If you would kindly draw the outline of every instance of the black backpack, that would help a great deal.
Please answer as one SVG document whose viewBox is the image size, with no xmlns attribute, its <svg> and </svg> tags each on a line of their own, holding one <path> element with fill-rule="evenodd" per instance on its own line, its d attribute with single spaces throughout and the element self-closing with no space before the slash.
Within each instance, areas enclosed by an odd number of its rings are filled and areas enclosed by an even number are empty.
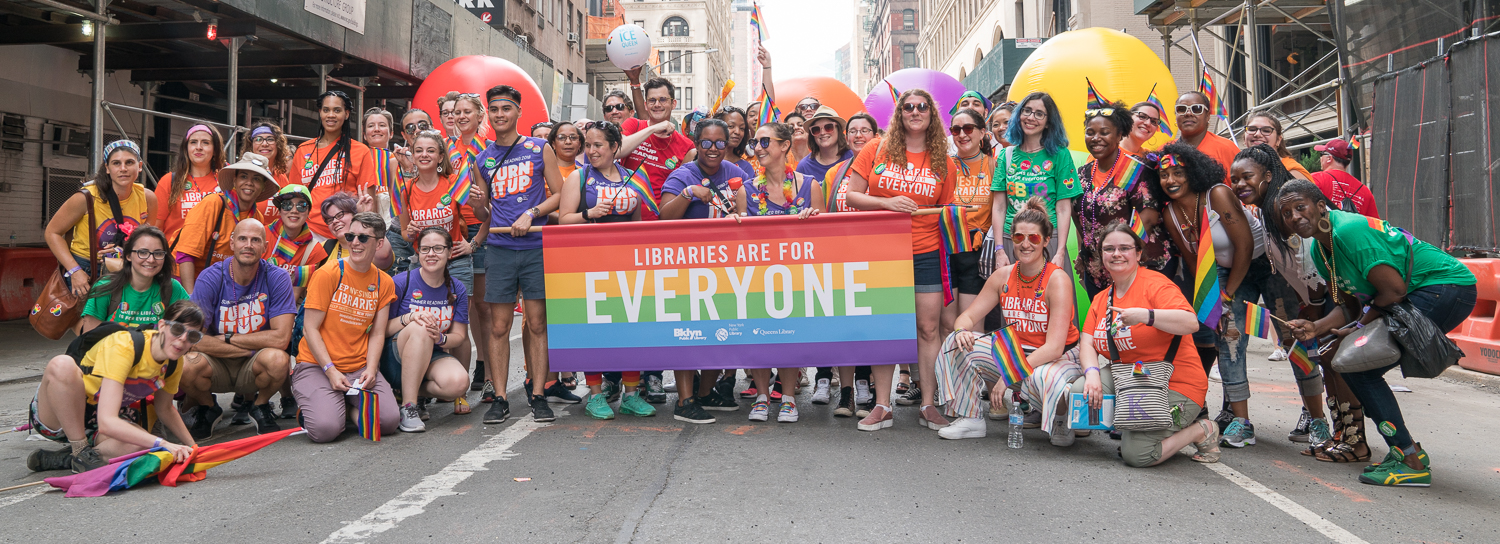
<svg viewBox="0 0 1500 544">
<path fill-rule="evenodd" d="M 129 331 L 134 349 L 134 356 L 132 360 L 132 365 L 139 361 L 144 352 L 146 345 L 142 327 L 127 327 L 118 323 L 106 322 L 90 330 L 75 338 L 69 345 L 65 353 L 73 359 L 87 375 L 92 369 L 83 367 L 83 361 L 86 354 L 99 342 L 116 333 Z M 168 362 L 162 375 L 163 379 L 173 374 L 180 361 L 175 359 Z"/>
</svg>

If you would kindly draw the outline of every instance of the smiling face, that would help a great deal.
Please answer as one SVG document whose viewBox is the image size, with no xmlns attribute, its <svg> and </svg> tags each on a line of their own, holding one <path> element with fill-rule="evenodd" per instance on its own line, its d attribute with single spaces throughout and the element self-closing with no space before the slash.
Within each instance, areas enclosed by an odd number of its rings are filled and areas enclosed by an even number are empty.
<svg viewBox="0 0 1500 544">
<path fill-rule="evenodd" d="M 1171 166 L 1160 172 L 1160 183 L 1163 190 L 1169 198 L 1175 200 L 1193 195 L 1189 185 L 1185 168 L 1181 166 Z"/>
<path fill-rule="evenodd" d="M 251 142 L 251 151 L 264 157 L 271 158 L 276 157 L 278 140 L 274 134 L 263 134 L 253 138 Z"/>
<path fill-rule="evenodd" d="M 604 130 L 596 128 L 592 128 L 584 132 L 583 153 L 595 170 L 602 170 L 610 167 L 613 163 L 618 146 L 611 143 L 608 139 Z"/>
<path fill-rule="evenodd" d="M 346 239 L 342 240 L 349 252 L 349 258 L 359 264 L 366 265 L 373 261 L 377 244 L 384 238 L 375 237 L 375 232 L 369 227 L 359 222 L 352 222 L 347 232 L 357 235 L 352 242 Z M 367 235 L 367 241 L 361 242 L 358 235 Z"/>
<path fill-rule="evenodd" d="M 1234 161 L 1231 170 L 1231 188 L 1242 203 L 1249 205 L 1258 204 L 1263 197 L 1266 184 L 1269 180 L 1269 172 L 1258 163 L 1247 157 Z"/>
<path fill-rule="evenodd" d="M 129 263 L 133 274 L 137 277 L 153 277 L 161 271 L 166 262 L 165 248 L 160 240 L 153 236 L 141 236 L 126 255 L 126 259 Z M 162 257 L 150 256 L 142 258 L 136 253 L 141 250 L 147 250 L 153 253 L 161 252 Z"/>
<path fill-rule="evenodd" d="M 604 116 L 605 120 L 618 125 L 628 118 L 634 116 L 634 110 L 626 106 L 625 101 L 622 97 L 614 96 L 606 99 L 603 105 L 605 111 Z"/>
<path fill-rule="evenodd" d="M 1011 110 L 1001 110 L 991 117 L 990 124 L 990 131 L 994 138 L 1003 145 L 1008 146 L 1012 144 L 1005 139 L 1004 135 L 1008 128 L 1009 123 L 1013 113 Z"/>
<path fill-rule="evenodd" d="M 1116 153 L 1121 137 L 1118 128 L 1107 116 L 1095 116 L 1087 122 L 1085 132 L 1085 144 L 1089 152 L 1094 159 L 1100 161 L 1107 160 Z"/>
<path fill-rule="evenodd" d="M 301 211 L 297 211 L 298 206 L 294 205 L 287 209 L 278 208 L 279 213 L 283 226 L 287 228 L 290 232 L 300 232 L 301 227 L 305 224 L 311 209 L 310 202 L 303 198 L 290 198 L 288 202 L 298 203 L 309 206 Z"/>
<path fill-rule="evenodd" d="M 364 124 L 364 135 L 365 143 L 372 148 L 387 149 L 392 135 L 392 131 L 389 118 L 382 114 L 374 114 L 367 117 Z"/>
<path fill-rule="evenodd" d="M 335 207 L 329 210 L 334 212 L 334 216 L 328 219 L 326 223 L 330 230 L 337 238 L 342 236 L 349 228 L 352 221 L 353 214 L 347 211 L 341 210 Z"/>
<path fill-rule="evenodd" d="M 1050 241 L 1048 237 L 1044 237 L 1040 226 L 1033 223 L 1022 221 L 1012 223 L 1012 235 L 1021 235 L 1025 238 L 1019 243 L 1012 241 L 1013 246 L 1017 261 L 1022 264 L 1033 265 L 1045 259 L 1044 251 Z M 1040 243 L 1035 243 L 1033 236 L 1040 239 Z"/>
<path fill-rule="evenodd" d="M 986 137 L 985 131 L 979 120 L 963 112 L 953 116 L 950 131 L 951 139 L 958 151 L 960 157 L 972 157 L 980 152 L 982 148 L 982 139 Z"/>
<path fill-rule="evenodd" d="M 565 163 L 573 161 L 582 148 L 582 135 L 576 126 L 570 123 L 561 123 L 554 131 L 556 136 L 551 143 L 559 161 Z"/>
<path fill-rule="evenodd" d="M 986 113 L 986 109 L 982 100 L 975 97 L 970 96 L 964 98 L 958 102 L 958 110 L 971 109 L 980 112 L 982 115 Z"/>
<path fill-rule="evenodd" d="M 253 204 L 261 189 L 266 181 L 264 177 L 257 173 L 246 170 L 235 170 L 233 186 L 236 198 L 238 198 L 242 204 Z"/>
<path fill-rule="evenodd" d="M 410 110 L 402 118 L 403 125 L 402 130 L 404 140 L 409 143 L 415 141 L 418 133 L 432 129 L 432 119 L 424 111 L 418 110 Z M 412 130 L 407 130 L 406 125 L 412 125 Z"/>
<path fill-rule="evenodd" d="M 1048 112 L 1044 101 L 1037 99 L 1025 103 L 1017 107 L 1020 117 L 1020 125 L 1025 136 L 1040 136 L 1047 127 Z"/>
<path fill-rule="evenodd" d="M 653 124 L 668 120 L 677 103 L 673 97 L 670 89 L 664 85 L 648 90 L 645 95 L 646 109 L 649 121 Z"/>
<path fill-rule="evenodd" d="M 431 137 L 418 137 L 414 142 L 410 150 L 419 173 L 424 174 L 435 173 L 442 164 L 443 159 L 443 143 Z"/>
<path fill-rule="evenodd" d="M 436 233 L 427 233 L 420 238 L 416 249 L 419 255 L 421 268 L 428 273 L 441 274 L 448 264 L 450 257 L 451 248 L 444 236 Z"/>
<path fill-rule="evenodd" d="M 700 127 L 699 134 L 699 144 L 697 150 L 697 159 L 700 165 L 708 170 L 717 171 L 728 152 L 728 137 L 726 132 L 717 125 Z M 720 143 L 724 145 L 724 149 L 718 148 Z"/>
<path fill-rule="evenodd" d="M 921 134 L 925 132 L 932 121 L 932 106 L 923 96 L 916 94 L 910 94 L 902 101 L 901 118 L 907 134 Z"/>
<path fill-rule="evenodd" d="M 865 145 L 875 137 L 874 127 L 866 118 L 860 117 L 850 121 L 847 130 L 847 141 L 852 151 L 857 154 L 863 149 Z"/>
<path fill-rule="evenodd" d="M 454 123 L 462 135 L 467 135 L 475 133 L 480 128 L 481 122 L 481 113 L 475 103 L 469 100 L 461 99 L 456 102 L 454 113 Z"/>
<path fill-rule="evenodd" d="M 134 153 L 124 149 L 120 149 L 109 155 L 106 168 L 113 183 L 117 185 L 124 185 L 133 183 L 137 180 L 142 167 L 138 157 Z"/>
<path fill-rule="evenodd" d="M 186 339 L 194 331 L 202 331 L 199 326 L 184 325 L 183 335 L 179 336 L 173 335 L 169 332 L 171 328 L 165 325 L 166 321 L 159 321 L 157 330 L 162 331 L 160 335 L 162 339 L 162 355 L 168 360 L 180 359 L 194 348 L 195 344 Z"/>
<path fill-rule="evenodd" d="M 1325 204 L 1321 202 L 1313 202 L 1300 194 L 1283 191 L 1279 197 L 1277 203 L 1279 210 L 1280 225 L 1282 232 L 1293 232 L 1304 238 L 1313 238 L 1317 232 L 1316 226 L 1319 221 L 1327 218 L 1328 210 Z"/>
<path fill-rule="evenodd" d="M 747 132 L 746 117 L 737 113 L 723 116 L 723 120 L 729 128 L 728 135 L 728 143 L 730 148 L 736 148 L 745 137 Z"/>
<path fill-rule="evenodd" d="M 757 130 L 754 136 L 758 144 L 762 138 L 769 138 L 769 145 L 757 145 L 755 149 L 755 154 L 760 165 L 780 164 L 785 160 L 786 154 L 790 146 L 789 142 L 778 140 L 774 130 L 768 126 L 764 126 Z"/>
<path fill-rule="evenodd" d="M 1133 111 L 1133 123 L 1130 138 L 1138 143 L 1144 143 L 1156 135 L 1160 129 L 1159 121 L 1161 113 L 1155 108 L 1150 106 L 1142 106 Z"/>
<path fill-rule="evenodd" d="M 1135 244 L 1135 239 L 1126 233 L 1116 231 L 1109 234 L 1103 239 L 1100 249 L 1106 270 L 1115 278 L 1124 278 L 1135 272 L 1138 267 L 1140 253 Z"/>
<path fill-rule="evenodd" d="M 344 101 L 339 97 L 330 95 L 323 99 L 319 110 L 319 117 L 322 128 L 326 134 L 334 135 L 341 134 L 343 127 L 349 116 L 349 112 Z"/>
<path fill-rule="evenodd" d="M 441 104 L 439 112 L 443 126 L 446 132 L 450 135 L 455 135 L 459 132 L 455 122 L 455 115 L 456 101 L 448 101 Z"/>
<path fill-rule="evenodd" d="M 1274 126 L 1269 118 L 1262 116 L 1256 116 L 1247 125 L 1245 131 L 1246 146 L 1250 147 L 1261 144 L 1265 144 L 1275 148 L 1279 148 L 1282 140 L 1281 136 Z"/>
<path fill-rule="evenodd" d="M 190 135 L 187 140 L 189 161 L 195 168 L 208 168 L 214 153 L 214 144 L 212 135 L 206 131 L 198 131 Z"/>
<path fill-rule="evenodd" d="M 521 110 L 514 101 L 503 96 L 497 96 L 489 102 L 488 111 L 489 121 L 497 136 L 510 134 L 516 130 L 517 122 L 521 114 Z M 460 114 L 454 117 L 462 117 Z"/>
<path fill-rule="evenodd" d="M 265 253 L 266 244 L 265 235 L 265 226 L 258 221 L 252 219 L 240 222 L 232 232 L 230 240 L 230 247 L 236 263 L 242 266 L 252 266 L 258 263 Z"/>
<path fill-rule="evenodd" d="M 838 132 L 840 128 L 838 123 L 830 119 L 814 119 L 810 124 L 809 134 L 816 132 L 817 134 L 811 137 L 815 139 L 820 149 L 828 149 L 837 151 Z"/>
</svg>

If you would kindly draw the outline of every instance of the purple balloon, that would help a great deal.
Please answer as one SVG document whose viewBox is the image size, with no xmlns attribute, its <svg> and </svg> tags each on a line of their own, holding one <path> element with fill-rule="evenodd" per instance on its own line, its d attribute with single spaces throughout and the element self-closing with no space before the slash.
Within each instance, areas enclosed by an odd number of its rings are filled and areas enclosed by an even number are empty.
<svg viewBox="0 0 1500 544">
<path fill-rule="evenodd" d="M 898 93 L 917 88 L 924 89 L 933 96 L 944 127 L 948 126 L 951 121 L 949 111 L 967 89 L 953 77 L 939 71 L 922 68 L 905 68 L 897 71 L 889 75 L 882 81 L 875 84 L 871 92 L 864 100 L 865 109 L 876 119 L 882 130 L 887 130 L 895 107 L 888 82 Z"/>
</svg>

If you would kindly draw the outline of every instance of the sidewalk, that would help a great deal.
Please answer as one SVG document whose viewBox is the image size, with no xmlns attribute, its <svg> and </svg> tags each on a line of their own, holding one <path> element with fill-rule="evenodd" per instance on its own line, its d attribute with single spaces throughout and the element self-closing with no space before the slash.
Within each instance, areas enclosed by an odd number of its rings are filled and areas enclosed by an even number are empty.
<svg viewBox="0 0 1500 544">
<path fill-rule="evenodd" d="M 43 368 L 50 358 L 63 353 L 73 338 L 72 334 L 65 335 L 63 339 L 56 341 L 48 340 L 35 332 L 27 319 L 0 322 L 0 384 L 39 379 Z"/>
</svg>

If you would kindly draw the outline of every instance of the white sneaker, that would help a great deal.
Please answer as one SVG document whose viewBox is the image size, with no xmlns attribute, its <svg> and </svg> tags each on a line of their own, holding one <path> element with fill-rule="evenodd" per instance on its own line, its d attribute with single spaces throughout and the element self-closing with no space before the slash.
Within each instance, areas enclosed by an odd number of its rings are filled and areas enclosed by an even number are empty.
<svg viewBox="0 0 1500 544">
<path fill-rule="evenodd" d="M 812 396 L 811 403 L 819 405 L 827 405 L 830 401 L 830 379 L 818 379 L 815 390 Z"/>
<path fill-rule="evenodd" d="M 784 423 L 791 422 L 797 422 L 799 418 L 799 413 L 795 403 L 789 400 L 784 399 L 781 403 L 777 420 Z"/>
<path fill-rule="evenodd" d="M 415 404 L 407 403 L 400 408 L 401 416 L 399 430 L 403 432 L 416 433 L 425 431 L 425 426 L 420 417 L 420 411 Z"/>
<path fill-rule="evenodd" d="M 1222 378 L 1220 374 L 1219 368 L 1216 363 L 1211 369 L 1208 376 L 1209 380 L 1214 383 L 1222 383 Z"/>
<path fill-rule="evenodd" d="M 749 413 L 748 418 L 751 421 L 759 421 L 761 422 L 768 421 L 769 417 L 769 405 L 767 401 L 763 400 L 758 400 L 753 404 Z"/>
<path fill-rule="evenodd" d="M 1065 447 L 1070 446 L 1075 442 L 1076 436 L 1074 431 L 1068 428 L 1068 419 L 1066 415 L 1055 415 L 1053 420 L 1049 438 L 1052 445 L 1060 447 Z"/>
<path fill-rule="evenodd" d="M 873 396 L 870 390 L 869 382 L 866 380 L 857 380 L 855 387 L 855 400 L 856 404 L 864 404 L 870 402 Z"/>
<path fill-rule="evenodd" d="M 1279 347 L 1269 355 L 1268 360 L 1273 361 L 1283 361 L 1288 360 L 1288 354 L 1283 348 Z"/>
<path fill-rule="evenodd" d="M 938 434 L 941 438 L 948 439 L 957 439 L 982 438 L 986 436 L 987 430 L 986 421 L 982 418 L 975 418 L 963 417 L 952 421 L 949 425 L 938 430 Z"/>
</svg>

